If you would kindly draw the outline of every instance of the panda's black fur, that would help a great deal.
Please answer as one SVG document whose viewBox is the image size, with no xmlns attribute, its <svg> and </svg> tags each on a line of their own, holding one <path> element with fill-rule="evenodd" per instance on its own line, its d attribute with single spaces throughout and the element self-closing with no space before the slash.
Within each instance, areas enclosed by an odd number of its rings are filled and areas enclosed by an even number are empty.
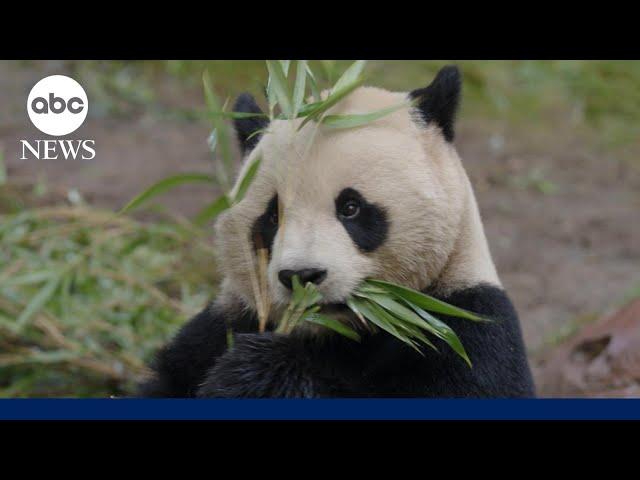
<svg viewBox="0 0 640 480">
<path fill-rule="evenodd" d="M 256 146 L 260 139 L 261 131 L 268 126 L 268 119 L 263 116 L 256 116 L 254 117 L 249 117 L 237 120 L 235 124 L 240 147 L 243 153 L 251 150 Z M 244 93 L 239 96 L 234 104 L 233 111 L 261 115 L 262 111 L 256 103 L 254 98 L 249 93 Z"/>
<path fill-rule="evenodd" d="M 336 334 L 312 337 L 308 333 L 284 335 L 269 332 L 259 334 L 257 316 L 245 307 L 223 307 L 235 302 L 217 302 L 209 306 L 185 325 L 170 343 L 159 352 L 153 364 L 154 376 L 140 386 L 140 395 L 150 397 L 516 397 L 534 397 L 534 387 L 516 312 L 505 291 L 490 284 L 480 284 L 442 296 L 433 288 L 427 292 L 446 302 L 494 319 L 493 323 L 480 323 L 439 315 L 458 334 L 473 364 L 471 369 L 445 342 L 434 338 L 438 353 L 426 347 L 421 355 L 388 334 L 364 334 L 360 344 Z M 459 71 L 454 67 L 446 67 L 427 88 L 412 92 L 410 97 L 419 99 L 417 107 L 424 121 L 437 123 L 447 141 L 453 140 L 453 120 L 459 100 L 460 82 Z M 236 129 L 243 150 L 250 150 L 258 142 L 258 135 L 248 139 L 253 132 L 266 126 L 255 118 L 236 120 Z M 243 95 L 236 104 L 236 111 L 260 112 L 252 97 Z M 270 211 L 268 205 L 265 214 L 257 220 L 253 230 L 268 228 Z M 229 327 L 234 337 L 232 349 L 227 347 Z"/>
<path fill-rule="evenodd" d="M 424 88 L 412 91 L 408 96 L 417 101 L 417 106 L 423 120 L 427 123 L 434 122 L 440 127 L 446 140 L 451 143 L 454 138 L 454 126 L 455 118 L 460 101 L 461 81 L 460 74 L 458 68 L 454 66 L 448 66 L 441 69 L 432 83 L 428 86 Z"/>
</svg>

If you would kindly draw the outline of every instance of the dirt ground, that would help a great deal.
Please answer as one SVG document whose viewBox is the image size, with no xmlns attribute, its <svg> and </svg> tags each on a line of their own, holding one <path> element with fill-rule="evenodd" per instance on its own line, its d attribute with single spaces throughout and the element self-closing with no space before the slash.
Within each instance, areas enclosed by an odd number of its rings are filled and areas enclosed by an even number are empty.
<svg viewBox="0 0 640 480">
<path fill-rule="evenodd" d="M 489 241 L 501 278 L 520 313 L 525 337 L 542 395 L 549 394 L 539 368 L 553 344 L 580 326 L 621 305 L 632 289 L 640 287 L 640 170 L 631 163 L 619 161 L 605 153 L 596 153 L 570 125 L 538 126 L 534 129 L 511 129 L 475 118 L 460 118 L 456 144 L 475 186 Z M 55 71 L 56 65 L 45 66 L 44 70 L 5 64 L 0 66 L 0 145 L 4 150 L 10 180 L 24 182 L 44 182 L 53 190 L 77 189 L 90 203 L 101 207 L 118 208 L 152 182 L 173 173 L 192 171 L 211 171 L 211 158 L 206 142 L 208 133 L 207 124 L 165 119 L 142 112 L 122 118 L 89 117 L 83 126 L 68 138 L 95 139 L 97 155 L 92 161 L 20 161 L 20 139 L 44 138 L 28 120 L 25 104 L 29 88 L 49 70 Z M 189 186 L 163 200 L 175 213 L 192 214 L 212 196 L 206 187 Z M 162 88 L 167 102 L 187 106 L 202 106 L 202 96 L 169 80 Z"/>
</svg>

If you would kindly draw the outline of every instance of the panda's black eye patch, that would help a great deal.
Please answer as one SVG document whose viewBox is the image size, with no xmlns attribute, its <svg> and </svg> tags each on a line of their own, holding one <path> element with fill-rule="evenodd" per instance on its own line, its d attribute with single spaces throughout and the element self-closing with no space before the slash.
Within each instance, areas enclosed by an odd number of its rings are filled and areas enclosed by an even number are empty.
<svg viewBox="0 0 640 480">
<path fill-rule="evenodd" d="M 273 243 L 278 229 L 278 197 L 276 193 L 271 199 L 267 205 L 264 213 L 255 220 L 251 230 L 251 240 L 256 251 L 262 248 L 267 248 L 270 255 Z"/>
<path fill-rule="evenodd" d="M 375 204 L 367 202 L 359 192 L 352 188 L 346 188 L 340 192 L 335 201 L 336 211 L 336 215 L 338 219 L 343 225 L 352 239 L 359 249 L 365 252 L 372 252 L 385 242 L 389 225 L 386 212 L 384 208 Z"/>
</svg>

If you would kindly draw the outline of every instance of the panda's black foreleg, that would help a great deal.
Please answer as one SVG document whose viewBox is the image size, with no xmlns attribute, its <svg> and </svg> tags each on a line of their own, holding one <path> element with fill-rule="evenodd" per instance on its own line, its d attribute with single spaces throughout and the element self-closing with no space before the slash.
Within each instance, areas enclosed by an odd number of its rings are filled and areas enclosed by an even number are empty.
<svg viewBox="0 0 640 480">
<path fill-rule="evenodd" d="M 170 342 L 158 352 L 151 366 L 153 375 L 138 387 L 138 395 L 144 397 L 169 397 L 180 398 L 193 397 L 206 377 L 207 372 L 227 349 L 227 329 L 230 325 L 234 331 L 250 331 L 257 330 L 257 322 L 252 314 L 232 312 L 215 305 L 210 305 L 184 325 Z"/>
<path fill-rule="evenodd" d="M 240 397 L 261 398 L 310 398 L 318 396 L 321 380 L 313 371 L 311 362 L 303 350 L 303 345 L 293 337 L 270 333 L 264 334 L 236 334 L 233 347 L 220 357 L 208 374 L 202 386 L 196 394 L 200 397 L 219 397 L 236 398 Z"/>
</svg>

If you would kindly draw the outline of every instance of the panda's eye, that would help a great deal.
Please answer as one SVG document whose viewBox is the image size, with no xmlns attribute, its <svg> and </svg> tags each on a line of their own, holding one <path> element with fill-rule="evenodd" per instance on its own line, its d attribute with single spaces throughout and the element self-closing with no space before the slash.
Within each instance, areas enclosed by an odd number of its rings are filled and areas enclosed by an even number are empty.
<svg viewBox="0 0 640 480">
<path fill-rule="evenodd" d="M 340 216 L 347 219 L 351 219 L 356 217 L 360 211 L 360 204 L 355 200 L 349 200 L 342 205 L 339 211 Z"/>
<path fill-rule="evenodd" d="M 271 213 L 269 216 L 269 222 L 273 225 L 278 225 L 278 213 L 276 209 L 275 211 L 271 212 Z"/>
</svg>

